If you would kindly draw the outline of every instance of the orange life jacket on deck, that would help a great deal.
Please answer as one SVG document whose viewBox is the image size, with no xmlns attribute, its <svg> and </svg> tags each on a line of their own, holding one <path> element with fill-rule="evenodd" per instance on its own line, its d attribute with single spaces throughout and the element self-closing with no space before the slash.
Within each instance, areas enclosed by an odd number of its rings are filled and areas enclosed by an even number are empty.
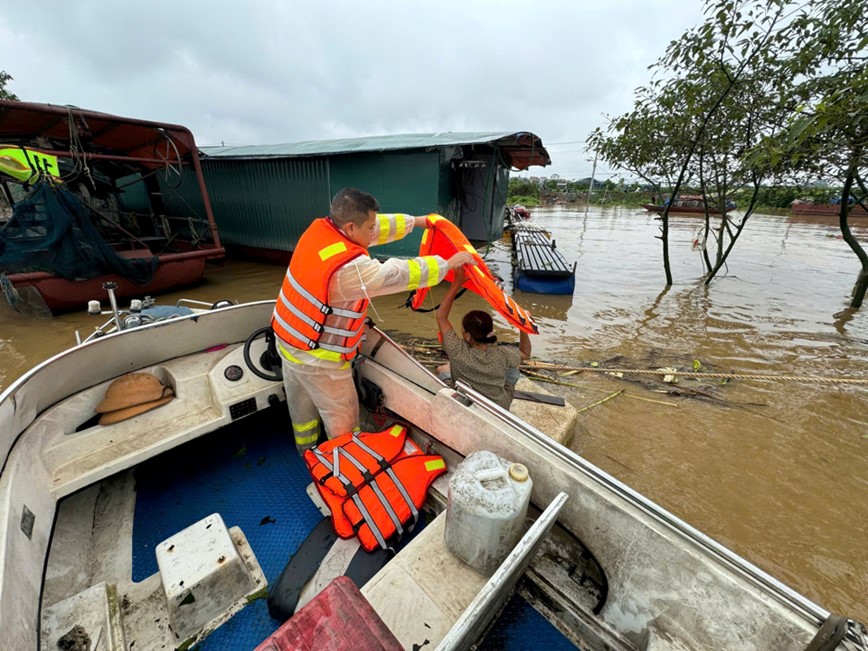
<svg viewBox="0 0 868 651">
<path fill-rule="evenodd" d="M 467 279 L 463 286 L 484 298 L 492 307 L 517 328 L 529 334 L 538 334 L 538 328 L 530 314 L 505 293 L 498 281 L 485 264 L 482 258 L 456 225 L 440 215 L 428 215 L 428 221 L 432 226 L 423 233 L 420 248 L 420 256 L 431 255 L 439 255 L 448 261 L 456 252 L 465 251 L 471 253 L 476 262 L 476 266 L 465 268 Z M 420 308 L 429 288 L 416 289 L 411 302 L 411 308 L 415 310 Z M 444 280 L 451 281 L 454 277 L 454 271 L 449 271 Z"/>
<path fill-rule="evenodd" d="M 332 276 L 345 264 L 355 258 L 368 253 L 365 248 L 351 241 L 328 219 L 322 218 L 314 221 L 302 235 L 292 255 L 272 317 L 272 328 L 280 339 L 300 350 L 313 350 L 319 348 L 341 354 L 342 359 L 349 360 L 354 357 L 364 329 L 365 314 L 368 303 L 366 299 L 359 300 L 351 310 L 335 308 L 328 305 L 328 289 Z M 326 325 L 326 317 L 333 315 L 350 319 L 349 327 L 341 329 Z M 340 339 L 335 343 L 320 343 L 324 334 L 338 335 Z"/>
<path fill-rule="evenodd" d="M 363 548 L 370 552 L 378 547 L 389 549 L 389 540 L 404 533 L 407 523 L 413 521 L 409 528 L 415 524 L 431 483 L 447 470 L 445 463 L 439 455 L 425 455 L 413 441 L 406 437 L 406 428 L 396 425 L 376 433 L 349 433 L 326 442 L 311 450 L 305 451 L 304 458 L 319 493 L 331 512 L 333 525 L 338 536 L 345 539 L 357 535 Z"/>
</svg>

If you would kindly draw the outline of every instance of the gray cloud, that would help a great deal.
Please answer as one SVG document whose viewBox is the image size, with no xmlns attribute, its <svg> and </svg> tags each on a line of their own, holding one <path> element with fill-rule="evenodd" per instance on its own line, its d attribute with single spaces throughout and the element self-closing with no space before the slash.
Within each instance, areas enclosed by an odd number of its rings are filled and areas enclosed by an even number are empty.
<svg viewBox="0 0 868 651">
<path fill-rule="evenodd" d="M 631 107 L 633 89 L 649 80 L 648 66 L 662 54 L 666 45 L 701 19 L 701 5 L 670 0 L 613 0 L 358 2 L 346 0 L 323 2 L 160 0 L 132 4 L 102 0 L 47 0 L 37 3 L 9 3 L 0 17 L 0 38 L 9 57 L 0 66 L 15 77 L 9 88 L 24 100 L 66 104 L 123 115 L 182 124 L 191 128 L 200 144 L 260 144 L 409 132 L 527 130 L 539 134 L 552 153 L 553 165 L 531 173 L 582 177 L 591 171 L 581 143 L 603 120 L 602 114 L 620 114 Z"/>
</svg>

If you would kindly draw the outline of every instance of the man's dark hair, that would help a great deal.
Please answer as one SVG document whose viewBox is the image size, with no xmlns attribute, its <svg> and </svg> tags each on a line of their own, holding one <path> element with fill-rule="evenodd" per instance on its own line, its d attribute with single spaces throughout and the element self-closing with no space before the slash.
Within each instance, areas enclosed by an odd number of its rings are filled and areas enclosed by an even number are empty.
<svg viewBox="0 0 868 651">
<path fill-rule="evenodd" d="M 471 337 L 476 343 L 492 344 L 496 342 L 497 338 L 493 332 L 493 321 L 491 316 L 486 312 L 479 310 L 473 310 L 466 313 L 462 321 L 462 327 Z"/>
<path fill-rule="evenodd" d="M 361 225 L 368 219 L 370 211 L 378 212 L 380 207 L 375 197 L 369 193 L 353 188 L 343 188 L 333 198 L 330 209 L 330 217 L 337 226 L 341 227 L 350 222 Z"/>
</svg>

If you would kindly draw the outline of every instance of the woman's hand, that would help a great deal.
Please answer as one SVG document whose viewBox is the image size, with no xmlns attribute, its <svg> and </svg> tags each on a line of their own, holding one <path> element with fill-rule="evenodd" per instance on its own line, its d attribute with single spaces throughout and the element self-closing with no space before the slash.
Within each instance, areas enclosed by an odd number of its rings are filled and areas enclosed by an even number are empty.
<svg viewBox="0 0 868 651">
<path fill-rule="evenodd" d="M 467 277 L 463 267 L 458 267 L 455 271 L 453 281 L 453 286 L 458 286 L 462 285 L 465 281 Z"/>
</svg>

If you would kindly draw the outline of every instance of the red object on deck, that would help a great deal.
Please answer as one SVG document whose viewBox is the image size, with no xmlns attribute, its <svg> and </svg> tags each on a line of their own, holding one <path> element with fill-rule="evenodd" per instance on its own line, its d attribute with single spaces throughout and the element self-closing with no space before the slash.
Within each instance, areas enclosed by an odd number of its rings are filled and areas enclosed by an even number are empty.
<svg viewBox="0 0 868 651">
<path fill-rule="evenodd" d="M 344 576 L 339 576 L 267 639 L 257 646 L 255 651 L 337 651 L 363 649 L 367 651 L 403 651 L 403 647 L 388 628 L 352 580 Z"/>
</svg>

